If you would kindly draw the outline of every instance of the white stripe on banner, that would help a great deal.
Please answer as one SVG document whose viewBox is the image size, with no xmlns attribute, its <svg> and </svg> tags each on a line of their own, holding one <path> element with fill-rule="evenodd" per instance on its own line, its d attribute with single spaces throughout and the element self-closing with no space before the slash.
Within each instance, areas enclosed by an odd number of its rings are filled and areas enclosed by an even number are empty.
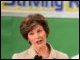
<svg viewBox="0 0 80 60">
<path fill-rule="evenodd" d="M 26 11 L 27 12 L 23 11 L 22 12 L 20 11 L 21 12 L 17 11 L 13 12 L 15 11 L 10 12 L 9 10 L 7 11 L 1 11 L 1 16 L 23 16 L 23 17 L 29 14 L 38 13 L 39 13 L 45 16 L 45 17 L 49 17 L 62 18 L 79 18 L 79 13 L 69 13 L 63 12 L 65 13 L 61 12 L 38 12 L 34 11 L 36 12 L 32 12 Z"/>
</svg>

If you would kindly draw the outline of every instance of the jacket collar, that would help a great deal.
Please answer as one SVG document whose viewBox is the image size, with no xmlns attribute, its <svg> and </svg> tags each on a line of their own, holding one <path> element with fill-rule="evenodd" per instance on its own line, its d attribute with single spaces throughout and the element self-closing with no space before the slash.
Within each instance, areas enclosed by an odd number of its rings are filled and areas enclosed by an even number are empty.
<svg viewBox="0 0 80 60">
<path fill-rule="evenodd" d="M 56 59 L 57 57 L 56 58 L 56 53 L 52 46 L 49 44 L 48 44 L 50 47 L 50 54 L 48 58 L 49 59 Z M 31 46 L 28 51 L 30 56 L 32 57 L 30 58 L 34 58 L 36 56 L 34 55 L 38 55 L 37 54 L 34 49 L 33 46 Z"/>
</svg>

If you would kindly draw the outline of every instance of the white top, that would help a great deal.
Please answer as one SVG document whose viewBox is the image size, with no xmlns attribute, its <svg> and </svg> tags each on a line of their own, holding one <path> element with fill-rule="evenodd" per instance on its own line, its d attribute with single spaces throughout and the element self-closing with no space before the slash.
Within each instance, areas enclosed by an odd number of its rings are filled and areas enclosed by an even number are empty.
<svg viewBox="0 0 80 60">
<path fill-rule="evenodd" d="M 32 45 L 29 49 L 24 51 L 20 53 L 15 53 L 12 57 L 12 59 L 34 59 L 35 55 L 37 55 L 37 54 L 34 49 Z M 49 59 L 68 59 L 68 58 L 67 54 L 63 53 L 52 48 L 52 46 L 50 46 L 51 50 L 50 54 L 48 58 Z"/>
</svg>

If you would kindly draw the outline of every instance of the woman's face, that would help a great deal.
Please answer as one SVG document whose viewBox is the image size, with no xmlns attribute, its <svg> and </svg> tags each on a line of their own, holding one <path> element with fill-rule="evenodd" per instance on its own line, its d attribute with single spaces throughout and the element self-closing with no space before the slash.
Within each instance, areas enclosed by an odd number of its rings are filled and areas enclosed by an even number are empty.
<svg viewBox="0 0 80 60">
<path fill-rule="evenodd" d="M 42 26 L 41 25 L 37 25 L 35 26 L 34 26 L 30 32 L 28 34 L 28 39 L 31 43 L 33 46 L 38 47 L 44 46 L 46 43 L 46 33 Z"/>
</svg>

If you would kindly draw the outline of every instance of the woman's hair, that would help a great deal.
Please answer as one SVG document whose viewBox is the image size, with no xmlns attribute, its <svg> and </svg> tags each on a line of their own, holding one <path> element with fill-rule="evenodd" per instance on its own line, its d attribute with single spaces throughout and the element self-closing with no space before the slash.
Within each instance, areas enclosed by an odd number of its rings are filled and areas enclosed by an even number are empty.
<svg viewBox="0 0 80 60">
<path fill-rule="evenodd" d="M 25 39 L 28 39 L 28 33 L 32 30 L 33 26 L 38 25 L 38 24 L 41 25 L 46 33 L 47 37 L 49 33 L 49 27 L 48 29 L 47 21 L 45 21 L 45 17 L 40 14 L 31 14 L 26 17 L 25 18 L 20 25 L 20 31 L 22 35 Z"/>
</svg>

